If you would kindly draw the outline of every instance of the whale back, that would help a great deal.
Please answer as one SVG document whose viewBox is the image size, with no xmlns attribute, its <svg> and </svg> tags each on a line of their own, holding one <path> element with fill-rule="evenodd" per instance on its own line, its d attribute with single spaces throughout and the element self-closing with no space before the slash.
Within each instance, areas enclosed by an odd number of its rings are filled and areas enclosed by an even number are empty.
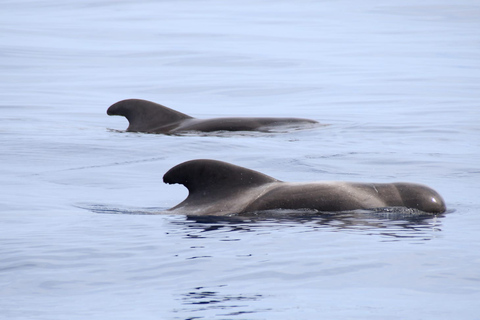
<svg viewBox="0 0 480 320">
<path fill-rule="evenodd" d="M 196 206 L 208 203 L 214 203 L 221 200 L 223 202 L 232 197 L 238 201 L 236 202 L 241 202 L 242 195 L 245 195 L 248 191 L 263 185 L 279 181 L 269 176 L 256 171 L 220 161 L 214 160 L 201 159 L 197 160 L 193 160 L 182 163 L 170 169 L 163 177 L 164 182 L 170 184 L 182 184 L 189 190 L 189 194 L 186 200 L 172 209 L 186 205 L 191 206 Z"/>
<path fill-rule="evenodd" d="M 434 190 L 426 186 L 414 183 L 368 183 L 323 181 L 325 182 L 295 183 L 284 183 L 276 185 L 249 204 L 245 211 L 258 211 L 276 209 L 311 209 L 330 212 L 354 210 L 359 209 L 368 209 L 398 207 L 414 209 L 429 213 L 443 213 L 446 209 L 445 203 L 441 196 Z"/>
<path fill-rule="evenodd" d="M 167 132 L 171 129 L 176 127 L 181 120 L 192 119 L 192 117 L 164 106 L 150 101 L 138 99 L 127 99 L 118 102 L 110 106 L 107 110 L 107 115 L 118 115 L 126 117 L 129 122 L 129 126 L 126 131 L 133 132 L 151 132 L 162 133 Z"/>
</svg>

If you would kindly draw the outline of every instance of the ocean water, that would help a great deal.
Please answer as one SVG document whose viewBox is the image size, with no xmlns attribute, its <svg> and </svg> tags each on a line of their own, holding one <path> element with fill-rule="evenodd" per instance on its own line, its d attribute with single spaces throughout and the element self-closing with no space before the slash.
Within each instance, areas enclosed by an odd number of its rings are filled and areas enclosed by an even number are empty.
<svg viewBox="0 0 480 320">
<path fill-rule="evenodd" d="M 0 120 L 0 319 L 480 319 L 480 159 L 480 4 L 470 0 L 386 1 L 160 1 L 2 1 L 0 13 Z M 256 219 L 234 220 L 151 214 L 176 205 L 188 195 L 184 186 L 162 184 L 163 173 L 180 162 L 198 158 L 218 159 L 247 167 L 286 181 L 339 180 L 369 182 L 409 181 L 430 185 L 445 198 L 449 212 L 436 216 L 407 218 L 354 214 L 290 217 L 278 213 Z M 170 136 L 121 132 L 128 126 L 124 118 L 106 116 L 107 107 L 125 98 L 149 99 L 196 117 L 237 116 L 290 116 L 311 118 L 328 125 L 309 130 L 263 134 L 254 133 Z"/>
</svg>

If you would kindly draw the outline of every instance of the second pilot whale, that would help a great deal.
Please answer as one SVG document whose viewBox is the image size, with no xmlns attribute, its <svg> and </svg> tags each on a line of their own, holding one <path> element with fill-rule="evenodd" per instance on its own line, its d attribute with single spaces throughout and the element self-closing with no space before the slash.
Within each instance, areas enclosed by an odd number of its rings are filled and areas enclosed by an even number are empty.
<svg viewBox="0 0 480 320">
<path fill-rule="evenodd" d="M 136 132 L 166 134 L 173 134 L 192 131 L 204 132 L 223 131 L 252 131 L 269 132 L 272 128 L 285 126 L 299 128 L 320 124 L 316 120 L 297 118 L 265 117 L 227 117 L 221 118 L 199 119 L 169 108 L 157 103 L 145 100 L 137 99 L 127 99 L 118 102 L 110 106 L 107 110 L 107 115 L 118 115 L 126 117 L 129 122 L 129 125 L 126 131 L 131 132 Z"/>
</svg>

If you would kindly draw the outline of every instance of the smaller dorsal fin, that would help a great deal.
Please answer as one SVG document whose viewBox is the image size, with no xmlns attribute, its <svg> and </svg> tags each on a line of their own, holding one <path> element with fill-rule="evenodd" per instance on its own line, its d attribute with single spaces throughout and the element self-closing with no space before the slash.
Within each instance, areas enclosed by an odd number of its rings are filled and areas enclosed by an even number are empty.
<svg viewBox="0 0 480 320">
<path fill-rule="evenodd" d="M 118 102 L 109 107 L 107 111 L 107 115 L 118 115 L 125 116 L 129 122 L 129 126 L 126 131 L 137 132 L 161 132 L 163 131 L 159 128 L 166 127 L 165 132 L 166 132 L 179 121 L 187 119 L 192 119 L 192 117 L 164 106 L 150 101 L 138 99 L 127 99 Z"/>
<path fill-rule="evenodd" d="M 163 177 L 164 182 L 170 184 L 183 184 L 189 191 L 189 199 L 206 196 L 217 198 L 225 197 L 247 188 L 252 188 L 267 183 L 279 181 L 262 173 L 242 167 L 215 160 L 199 159 L 185 162 L 178 165 L 170 169 Z"/>
</svg>

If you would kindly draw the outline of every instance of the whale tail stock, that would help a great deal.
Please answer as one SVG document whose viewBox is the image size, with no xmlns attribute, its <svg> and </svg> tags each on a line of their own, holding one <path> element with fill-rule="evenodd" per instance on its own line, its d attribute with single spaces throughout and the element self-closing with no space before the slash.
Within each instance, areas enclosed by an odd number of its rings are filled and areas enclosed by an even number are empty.
<svg viewBox="0 0 480 320">
<path fill-rule="evenodd" d="M 107 115 L 118 115 L 126 117 L 129 122 L 129 126 L 126 131 L 133 132 L 155 132 L 164 131 L 166 132 L 173 127 L 179 122 L 186 119 L 190 119 L 194 118 L 190 116 L 156 103 L 149 101 L 138 99 L 127 99 L 118 102 L 110 106 L 107 110 Z"/>
</svg>

